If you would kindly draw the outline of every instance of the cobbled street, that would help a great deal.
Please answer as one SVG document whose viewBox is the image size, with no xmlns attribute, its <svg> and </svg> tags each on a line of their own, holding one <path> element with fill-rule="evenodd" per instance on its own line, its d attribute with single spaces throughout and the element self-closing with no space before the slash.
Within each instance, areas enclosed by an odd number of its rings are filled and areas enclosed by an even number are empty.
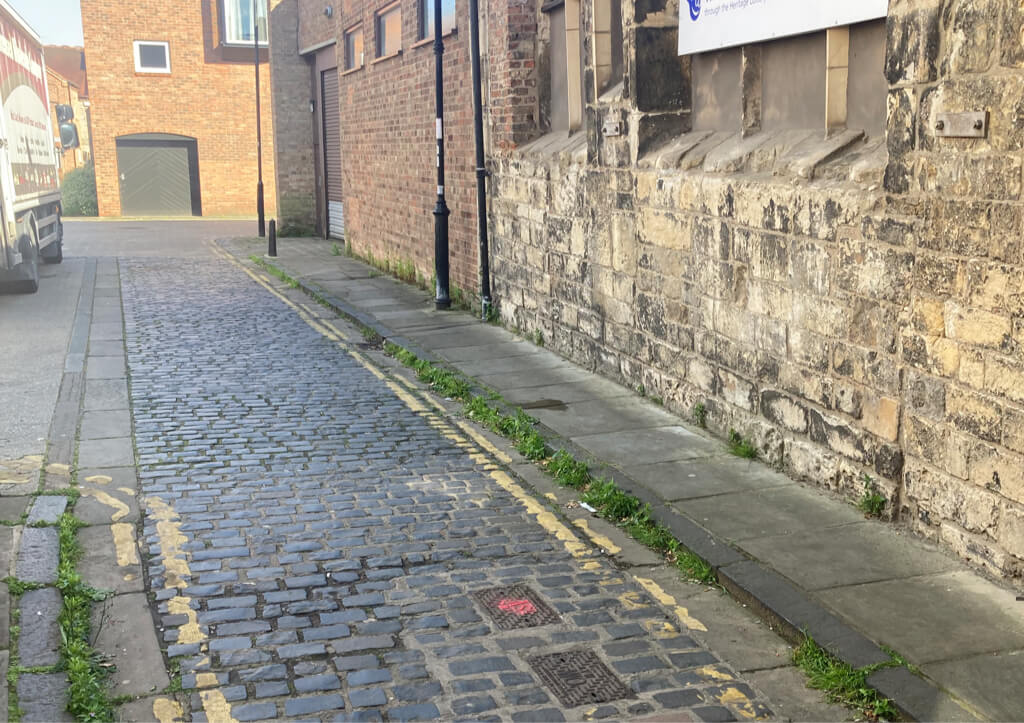
<svg viewBox="0 0 1024 723">
<path fill-rule="evenodd" d="M 194 720 L 320 719 L 325 720 L 504 719 L 533 721 L 655 716 L 659 720 L 718 720 L 772 716 L 771 705 L 713 653 L 701 647 L 648 592 L 531 497 L 466 433 L 409 389 L 377 370 L 357 331 L 336 320 L 337 335 L 306 311 L 280 299 L 226 259 L 122 259 L 119 266 L 144 529 L 140 542 L 157 608 L 154 619 L 188 699 L 183 715 Z"/>
</svg>

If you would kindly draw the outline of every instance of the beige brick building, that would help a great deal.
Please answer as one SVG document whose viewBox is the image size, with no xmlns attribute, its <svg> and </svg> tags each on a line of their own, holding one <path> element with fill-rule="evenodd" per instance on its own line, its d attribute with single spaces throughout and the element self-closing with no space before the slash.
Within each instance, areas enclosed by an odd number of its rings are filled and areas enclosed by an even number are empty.
<svg viewBox="0 0 1024 723">
<path fill-rule="evenodd" d="M 503 323 L 534 335 L 570 359 L 654 396 L 684 416 L 699 406 L 709 429 L 753 440 L 763 458 L 792 475 L 857 500 L 868 486 L 886 496 L 886 515 L 1000 577 L 1024 579 L 1024 210 L 1022 203 L 1024 52 L 1020 33 L 1024 12 L 1015 0 L 894 0 L 852 22 L 679 54 L 680 32 L 693 33 L 702 2 L 589 0 L 529 4 L 505 0 L 484 5 L 482 21 L 493 284 Z M 413 267 L 424 277 L 432 272 L 430 93 L 433 69 L 428 47 L 416 45 L 423 3 L 355 0 L 325 12 L 325 2 L 281 0 L 273 14 L 284 30 L 271 51 L 275 88 L 335 67 L 341 128 L 342 193 L 355 252 Z M 456 0 L 456 32 L 446 45 L 453 220 L 453 282 L 471 293 L 476 274 L 470 169 L 465 4 Z M 325 161 L 315 126 L 293 146 L 278 147 L 279 187 L 289 191 L 296 224 L 316 225 L 317 174 Z M 376 35 L 391 8 L 400 7 L 402 54 L 381 56 Z M 279 97 L 274 113 L 281 140 L 309 122 Z M 361 30 L 366 63 L 346 68 L 348 40 Z M 315 60 L 330 47 L 335 66 Z"/>
<path fill-rule="evenodd" d="M 133 0 L 81 0 L 86 60 L 89 80 L 98 201 L 100 216 L 159 215 L 250 216 L 256 214 L 257 156 L 254 56 L 251 0 Z M 276 209 L 270 79 L 265 48 L 260 63 L 263 147 L 262 152 L 267 213 L 270 217 Z M 267 37 L 266 10 L 259 20 L 261 37 Z"/>
</svg>

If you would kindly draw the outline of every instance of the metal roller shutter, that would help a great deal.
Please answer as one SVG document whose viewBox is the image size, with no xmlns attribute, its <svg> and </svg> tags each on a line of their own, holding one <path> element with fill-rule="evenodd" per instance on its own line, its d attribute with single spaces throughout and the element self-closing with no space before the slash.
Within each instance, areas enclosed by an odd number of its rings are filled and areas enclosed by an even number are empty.
<svg viewBox="0 0 1024 723">
<path fill-rule="evenodd" d="M 332 237 L 344 238 L 344 222 L 341 168 L 341 142 L 339 92 L 339 82 L 337 68 L 321 72 L 321 83 L 323 127 L 324 170 L 327 203 L 328 235 Z"/>
</svg>

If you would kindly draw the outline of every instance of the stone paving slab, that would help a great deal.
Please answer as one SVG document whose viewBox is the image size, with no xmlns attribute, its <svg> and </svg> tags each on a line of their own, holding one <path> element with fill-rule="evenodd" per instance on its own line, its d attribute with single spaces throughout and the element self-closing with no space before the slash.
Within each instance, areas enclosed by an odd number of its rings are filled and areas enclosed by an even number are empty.
<svg viewBox="0 0 1024 723">
<path fill-rule="evenodd" d="M 61 723 L 75 720 L 65 709 L 66 702 L 67 678 L 64 673 L 23 673 L 19 675 L 17 685 L 18 705 L 22 714 L 20 719 L 26 723 Z"/>
<path fill-rule="evenodd" d="M 0 650 L 0 679 L 6 683 L 8 680 L 8 671 L 10 654 L 8 650 Z M 0 686 L 0 711 L 7 711 L 9 698 L 9 685 L 4 684 Z"/>
<path fill-rule="evenodd" d="M 1014 593 L 999 590 L 991 583 L 960 569 L 950 572 L 850 586 L 820 592 L 821 599 L 863 629 L 867 626 L 887 644 L 900 651 L 913 649 L 911 661 L 928 668 L 927 663 L 942 660 L 951 660 L 983 653 L 1024 649 L 1024 603 L 1015 600 Z M 928 635 L 931 630 L 956 630 L 964 619 L 971 620 L 974 631 L 970 638 L 946 635 Z M 906 615 L 904 611 L 913 605 L 927 606 L 930 613 L 927 617 Z M 879 605 L 878 600 L 887 600 L 886 606 Z"/>
<path fill-rule="evenodd" d="M 87 379 L 85 385 L 84 410 L 111 410 L 124 409 L 128 407 L 128 388 L 126 379 Z"/>
<path fill-rule="evenodd" d="M 531 414 L 552 429 L 566 437 L 575 438 L 586 435 L 674 426 L 678 420 L 669 414 L 649 403 L 631 396 L 620 397 L 567 403 L 564 407 L 538 408 L 531 410 Z"/>
<path fill-rule="evenodd" d="M 88 356 L 86 360 L 86 380 L 103 379 L 122 379 L 126 377 L 125 363 L 123 355 L 118 355 L 114 356 Z"/>
<path fill-rule="evenodd" d="M 22 529 L 17 558 L 15 575 L 20 581 L 48 584 L 56 583 L 59 554 L 59 542 L 57 528 L 49 527 L 33 528 L 27 527 Z"/>
<path fill-rule="evenodd" d="M 118 323 L 105 322 L 95 322 L 91 325 L 90 332 L 90 340 L 107 341 L 123 340 L 122 324 Z"/>
<path fill-rule="evenodd" d="M 11 598 L 7 583 L 0 583 L 0 621 L 9 621 L 11 609 Z M 8 648 L 10 645 L 10 632 L 9 625 L 5 624 L 0 624 L 0 648 Z M 7 686 L 0 685 L 5 691 Z M 6 678 L 0 678 L 0 680 L 6 680 Z M 4 709 L 0 707 L 0 712 Z"/>
<path fill-rule="evenodd" d="M 1015 650 L 1010 652 L 992 653 L 965 657 L 925 666 L 926 674 L 945 688 L 962 699 L 972 701 L 990 721 L 1012 721 L 1021 719 L 1022 713 L 1017 694 L 1024 682 L 1024 651 Z M 946 709 L 933 712 L 931 720 L 948 720 Z M 1007 692 L 1001 696 L 992 696 L 991 691 L 1000 689 Z"/>
<path fill-rule="evenodd" d="M 39 523 L 52 524 L 57 523 L 67 507 L 67 497 L 60 495 L 41 495 L 36 498 L 30 510 L 25 525 L 31 525 Z"/>
<path fill-rule="evenodd" d="M 131 422 L 129 410 L 125 408 L 120 410 L 86 411 L 82 415 L 79 439 L 86 440 L 120 437 L 131 437 Z"/>
<path fill-rule="evenodd" d="M 33 498 L 29 496 L 16 496 L 14 497 L 0 497 L 0 520 L 17 523 L 20 522 L 21 517 L 27 510 Z"/>
<path fill-rule="evenodd" d="M 75 517 L 90 525 L 103 525 L 115 522 L 136 524 L 140 516 L 139 503 L 132 487 L 117 484 L 117 480 L 107 484 L 83 482 L 78 486 L 83 495 L 75 505 Z M 102 475 L 90 475 L 95 479 L 101 479 Z"/>
<path fill-rule="evenodd" d="M 88 347 L 90 355 L 106 357 L 123 356 L 124 350 L 123 342 L 119 340 L 90 340 Z"/>
<path fill-rule="evenodd" d="M 661 463 L 628 465 L 628 475 L 667 501 L 684 500 L 736 492 L 767 489 L 794 485 L 793 480 L 757 462 L 726 455 L 720 455 L 710 459 L 675 460 Z M 685 503 L 682 508 L 687 509 Z"/>
<path fill-rule="evenodd" d="M 131 466 L 134 462 L 134 456 L 131 437 L 120 437 L 95 440 L 80 440 L 79 445 L 79 466 L 90 468 L 120 467 Z"/>
<path fill-rule="evenodd" d="M 117 593 L 138 592 L 144 590 L 144 584 L 141 565 L 134 533 L 134 523 L 120 522 L 116 526 L 99 524 L 80 529 L 77 535 L 84 550 L 77 567 L 84 581 L 96 589 L 113 591 Z"/>
<path fill-rule="evenodd" d="M 591 452 L 596 458 L 604 460 L 642 460 L 649 463 L 686 459 L 706 458 L 722 453 L 721 447 L 712 441 L 694 433 L 684 427 L 676 425 L 642 429 L 632 429 L 600 434 L 574 435 L 570 437 L 573 441 Z"/>
<path fill-rule="evenodd" d="M 911 577 L 955 569 L 958 563 L 941 551 L 878 521 L 862 520 L 858 523 L 824 529 L 814 529 L 769 537 L 748 539 L 743 542 L 743 548 L 758 559 L 770 559 L 774 568 L 806 589 L 819 590 L 873 581 Z M 829 565 L 821 565 L 823 559 L 829 561 Z"/>
<path fill-rule="evenodd" d="M 839 505 L 826 493 L 799 485 L 791 484 L 785 486 L 726 494 L 687 500 L 684 505 L 687 513 L 714 533 L 728 540 L 738 540 L 788 534 L 805 530 L 808 525 L 821 529 L 859 522 L 864 519 L 860 512 L 846 505 Z M 749 513 L 751 504 L 761 507 L 765 513 L 752 520 Z"/>
<path fill-rule="evenodd" d="M 63 602 L 61 594 L 56 588 L 47 587 L 39 589 L 26 591 L 20 597 L 19 604 L 21 629 L 18 642 L 19 663 L 26 667 L 55 665 L 60 659 L 60 648 L 61 640 L 58 618 Z"/>
<path fill-rule="evenodd" d="M 110 696 L 144 695 L 163 690 L 170 682 L 153 625 L 153 620 L 145 592 L 118 594 L 93 608 L 92 626 L 95 633 L 95 648 L 110 659 L 117 667 L 110 677 Z"/>
<path fill-rule="evenodd" d="M 438 351 L 439 356 L 453 363 L 486 360 L 490 360 L 529 355 L 540 354 L 543 350 L 533 344 L 520 340 L 512 341 L 497 341 L 489 343 L 446 348 Z"/>
</svg>

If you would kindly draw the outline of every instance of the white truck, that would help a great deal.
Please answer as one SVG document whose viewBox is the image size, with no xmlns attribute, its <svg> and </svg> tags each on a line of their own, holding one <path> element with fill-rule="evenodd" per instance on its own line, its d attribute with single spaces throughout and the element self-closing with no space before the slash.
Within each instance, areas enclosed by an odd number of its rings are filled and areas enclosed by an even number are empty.
<svg viewBox="0 0 1024 723">
<path fill-rule="evenodd" d="M 59 263 L 62 259 L 61 194 L 59 184 L 58 163 L 50 114 L 42 44 L 39 37 L 4 0 L 0 0 L 0 101 L 4 110 L 0 115 L 0 291 L 36 292 L 38 286 L 40 262 Z"/>
</svg>

